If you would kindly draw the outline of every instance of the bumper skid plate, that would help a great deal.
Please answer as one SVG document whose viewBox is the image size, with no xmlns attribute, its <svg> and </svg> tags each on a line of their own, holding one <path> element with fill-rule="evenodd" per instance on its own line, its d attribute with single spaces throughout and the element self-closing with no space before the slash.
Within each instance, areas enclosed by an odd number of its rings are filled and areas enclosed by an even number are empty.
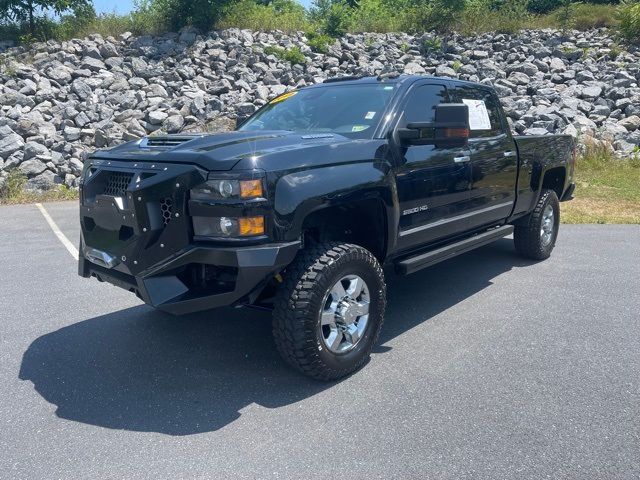
<svg viewBox="0 0 640 480">
<path fill-rule="evenodd" d="M 193 246 L 187 249 L 171 259 L 135 277 L 87 260 L 87 251 L 92 249 L 82 246 L 84 257 L 80 258 L 79 267 L 79 274 L 84 277 L 95 276 L 98 280 L 108 282 L 135 293 L 149 305 L 172 314 L 185 314 L 225 306 L 234 305 L 255 299 L 266 281 L 287 266 L 294 258 L 300 246 L 300 242 L 294 242 L 246 247 L 224 248 Z M 236 274 L 231 288 L 218 291 L 211 289 L 204 292 L 193 289 L 177 272 L 182 272 L 185 266 L 194 264 L 215 267 L 231 267 Z"/>
</svg>

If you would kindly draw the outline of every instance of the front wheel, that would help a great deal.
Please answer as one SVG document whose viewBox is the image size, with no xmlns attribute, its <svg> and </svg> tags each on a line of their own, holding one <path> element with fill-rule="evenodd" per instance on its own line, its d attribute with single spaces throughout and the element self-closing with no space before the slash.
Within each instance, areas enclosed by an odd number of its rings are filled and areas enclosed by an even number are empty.
<svg viewBox="0 0 640 480">
<path fill-rule="evenodd" d="M 367 250 L 357 245 L 338 243 L 313 244 L 302 250 L 284 274 L 284 280 L 276 296 L 273 315 L 273 332 L 276 345 L 283 358 L 291 365 L 308 376 L 322 380 L 330 380 L 342 377 L 358 369 L 369 359 L 371 350 L 377 339 L 382 325 L 386 303 L 386 289 L 383 272 L 374 256 Z"/>
<path fill-rule="evenodd" d="M 514 230 L 514 240 L 516 249 L 519 254 L 527 258 L 535 260 L 543 260 L 549 257 L 555 245 L 558 233 L 560 217 L 559 202 L 556 193 L 552 190 L 545 189 L 541 193 L 540 197 L 533 212 L 528 217 L 526 224 L 522 225 L 516 226 Z"/>
</svg>

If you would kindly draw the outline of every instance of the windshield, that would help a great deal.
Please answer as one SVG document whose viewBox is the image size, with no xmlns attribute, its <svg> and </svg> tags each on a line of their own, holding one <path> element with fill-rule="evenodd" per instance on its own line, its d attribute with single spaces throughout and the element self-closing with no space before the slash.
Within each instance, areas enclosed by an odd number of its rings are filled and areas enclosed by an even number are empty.
<svg viewBox="0 0 640 480">
<path fill-rule="evenodd" d="M 271 130 L 286 130 L 300 132 L 326 132 L 339 134 L 352 138 L 371 138 L 394 91 L 394 85 L 369 84 L 359 85 L 335 85 L 289 92 L 275 98 L 240 127 L 240 131 Z"/>
</svg>

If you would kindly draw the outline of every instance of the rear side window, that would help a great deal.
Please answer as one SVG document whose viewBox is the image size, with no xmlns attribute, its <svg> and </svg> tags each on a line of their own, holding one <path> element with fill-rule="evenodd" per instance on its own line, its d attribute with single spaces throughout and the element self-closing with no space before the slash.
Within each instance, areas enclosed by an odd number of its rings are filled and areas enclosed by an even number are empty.
<svg viewBox="0 0 640 480">
<path fill-rule="evenodd" d="M 470 136 L 474 138 L 492 137 L 504 133 L 501 121 L 500 112 L 496 97 L 489 91 L 481 88 L 477 88 L 469 86 L 457 86 L 454 90 L 452 96 L 452 101 L 456 103 L 467 103 L 471 109 L 476 108 L 482 111 L 476 112 L 478 120 L 475 126 L 472 122 Z M 489 123 L 485 124 L 480 120 L 488 114 Z"/>
<path fill-rule="evenodd" d="M 447 92 L 445 86 L 441 85 L 423 85 L 412 90 L 409 95 L 407 103 L 405 106 L 405 123 L 420 122 L 435 122 L 435 108 L 438 104 L 447 102 Z"/>
</svg>

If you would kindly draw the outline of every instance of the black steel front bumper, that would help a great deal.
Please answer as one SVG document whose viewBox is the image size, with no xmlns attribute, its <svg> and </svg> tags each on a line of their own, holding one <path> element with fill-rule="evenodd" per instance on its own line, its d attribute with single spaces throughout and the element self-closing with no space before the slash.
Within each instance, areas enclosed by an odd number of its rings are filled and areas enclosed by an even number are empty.
<svg viewBox="0 0 640 480">
<path fill-rule="evenodd" d="M 99 280 L 108 282 L 135 293 L 149 305 L 172 314 L 183 314 L 220 307 L 252 302 L 257 297 L 267 281 L 291 263 L 300 247 L 300 242 L 294 242 L 230 248 L 193 245 L 179 252 L 166 261 L 146 269 L 138 275 L 134 276 L 89 261 L 85 256 L 87 248 L 81 244 L 81 257 L 79 261 L 79 274 L 84 277 L 95 277 Z M 192 288 L 175 273 L 190 264 L 218 267 L 229 267 L 235 272 L 235 279 L 228 288 L 203 292 Z"/>
</svg>

